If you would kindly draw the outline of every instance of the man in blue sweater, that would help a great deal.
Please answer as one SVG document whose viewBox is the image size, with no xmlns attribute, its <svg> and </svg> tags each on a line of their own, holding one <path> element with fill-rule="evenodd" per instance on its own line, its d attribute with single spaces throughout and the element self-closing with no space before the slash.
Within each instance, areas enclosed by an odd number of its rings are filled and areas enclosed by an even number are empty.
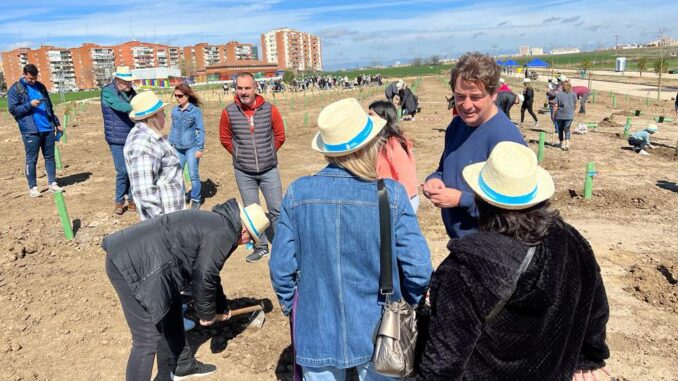
<svg viewBox="0 0 678 381">
<path fill-rule="evenodd" d="M 39 72 L 35 64 L 26 64 L 23 69 L 23 76 L 8 90 L 8 109 L 17 122 L 20 130 L 25 148 L 26 158 L 25 174 L 28 182 L 30 197 L 42 197 L 41 193 L 37 186 L 36 173 L 36 167 L 40 150 L 42 150 L 48 179 L 48 192 L 58 192 L 64 190 L 56 183 L 55 143 L 56 139 L 55 130 L 62 131 L 59 121 L 53 110 L 52 104 L 45 86 L 37 80 Z"/>
<path fill-rule="evenodd" d="M 502 141 L 510 141 L 525 144 L 521 134 L 518 129 L 495 104 L 500 73 L 500 68 L 490 56 L 477 53 L 466 53 L 460 59 L 452 72 L 450 83 L 458 113 L 447 128 L 445 136 L 445 146 L 437 170 L 427 177 L 423 190 L 425 196 L 431 200 L 436 207 L 441 208 L 443 221 L 450 238 L 459 238 L 476 230 L 478 215 L 473 192 L 461 175 L 465 166 L 475 163 L 486 161 L 496 144 Z"/>
</svg>

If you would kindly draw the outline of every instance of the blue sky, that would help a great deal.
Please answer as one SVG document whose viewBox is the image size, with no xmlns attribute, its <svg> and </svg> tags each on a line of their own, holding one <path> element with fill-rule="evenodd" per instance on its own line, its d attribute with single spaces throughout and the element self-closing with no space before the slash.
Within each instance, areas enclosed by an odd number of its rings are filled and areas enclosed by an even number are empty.
<svg viewBox="0 0 678 381">
<path fill-rule="evenodd" d="M 621 43 L 644 42 L 656 38 L 659 28 L 664 28 L 673 38 L 678 38 L 678 0 L 545 1 L 537 3 L 526 1 L 469 1 L 414 0 L 312 1 L 155 0 L 151 1 L 127 0 L 36 0 L 30 1 L 0 0 L 0 51 L 20 46 L 36 47 L 42 44 L 70 47 L 78 46 L 83 42 L 114 44 L 130 40 L 132 36 L 138 40 L 176 45 L 191 45 L 198 42 L 223 43 L 232 40 L 260 44 L 260 34 L 274 28 L 286 26 L 321 36 L 325 70 L 371 64 L 391 64 L 397 60 L 406 62 L 415 57 L 456 56 L 470 50 L 499 54 L 516 52 L 521 44 L 547 49 L 571 46 L 588 49 L 613 46 L 617 34 Z"/>
</svg>

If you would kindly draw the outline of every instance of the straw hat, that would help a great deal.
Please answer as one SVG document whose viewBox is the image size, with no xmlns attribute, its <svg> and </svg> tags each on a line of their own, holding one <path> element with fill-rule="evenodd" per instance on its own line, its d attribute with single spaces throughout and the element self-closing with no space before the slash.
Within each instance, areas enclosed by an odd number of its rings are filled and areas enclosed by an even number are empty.
<svg viewBox="0 0 678 381">
<path fill-rule="evenodd" d="M 651 132 L 656 132 L 658 131 L 658 127 L 657 124 L 648 124 L 648 125 L 645 129 L 646 131 Z"/>
<path fill-rule="evenodd" d="M 505 82 L 504 78 L 499 77 L 501 78 L 499 78 L 499 83 L 504 84 L 502 83 L 506 83 Z"/>
<path fill-rule="evenodd" d="M 403 83 L 402 79 L 399 79 L 396 83 L 396 89 L 400 90 L 404 85 L 404 81 Z"/>
<path fill-rule="evenodd" d="M 129 117 L 134 120 L 142 120 L 163 110 L 163 108 L 167 106 L 162 100 L 158 98 L 156 94 L 151 91 L 146 91 L 140 93 L 133 98 L 130 103 L 132 110 L 129 114 Z"/>
<path fill-rule="evenodd" d="M 532 150 L 518 143 L 505 141 L 498 143 L 492 151 L 487 161 L 473 164 L 466 166 L 462 173 L 465 180 L 476 194 L 487 202 L 502 209 L 517 210 L 526 209 L 550 198 L 554 192 L 554 184 L 549 172 L 538 166 L 536 156 Z"/>
<path fill-rule="evenodd" d="M 135 80 L 137 79 L 131 72 L 130 68 L 127 66 L 117 66 L 114 75 L 114 77 L 130 82 Z"/>
<path fill-rule="evenodd" d="M 335 102 L 325 107 L 318 117 L 319 131 L 314 138 L 311 143 L 313 149 L 327 156 L 334 157 L 345 156 L 362 148 L 378 135 L 386 123 L 384 119 L 368 115 L 355 98 L 347 98 Z"/>
<path fill-rule="evenodd" d="M 569 79 L 568 77 L 564 75 L 560 75 L 558 78 L 558 80 L 562 82 L 566 82 L 570 80 Z"/>
<path fill-rule="evenodd" d="M 243 225 L 248 231 L 253 240 L 259 244 L 261 235 L 263 234 L 270 224 L 269 220 L 266 215 L 263 209 L 259 204 L 253 203 L 246 207 L 238 204 L 240 211 L 240 217 Z"/>
<path fill-rule="evenodd" d="M 524 78 L 523 81 L 523 83 L 529 83 L 532 81 L 528 78 Z"/>
</svg>

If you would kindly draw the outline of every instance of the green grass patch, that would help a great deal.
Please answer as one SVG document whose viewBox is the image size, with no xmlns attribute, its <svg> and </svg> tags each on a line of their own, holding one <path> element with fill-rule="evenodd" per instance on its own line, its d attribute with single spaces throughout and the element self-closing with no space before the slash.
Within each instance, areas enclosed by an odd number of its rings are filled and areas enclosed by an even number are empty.
<svg viewBox="0 0 678 381">
<path fill-rule="evenodd" d="M 70 92 L 64 93 L 64 102 L 76 101 L 85 99 L 94 98 L 98 98 L 102 92 L 99 90 L 87 90 L 89 91 Z M 57 93 L 50 94 L 50 99 L 53 105 L 57 105 L 62 103 L 60 95 Z M 8 107 L 7 99 L 7 97 L 0 98 L 0 110 L 7 111 Z"/>
<path fill-rule="evenodd" d="M 626 65 L 626 71 L 637 71 L 637 66 L 638 60 L 642 57 L 647 58 L 647 64 L 645 72 L 654 72 L 654 62 L 659 60 L 660 54 L 659 48 L 637 48 L 639 49 L 609 50 L 557 55 L 547 55 L 524 57 L 512 57 L 521 66 L 536 57 L 550 63 L 555 67 L 575 69 L 581 68 L 582 62 L 587 59 L 591 65 L 591 69 L 604 70 L 615 70 L 616 58 L 621 57 L 627 58 Z M 664 49 L 663 54 L 668 63 L 668 70 L 678 68 L 678 57 L 670 57 L 670 52 L 678 52 L 678 49 L 671 47 Z"/>
<path fill-rule="evenodd" d="M 384 78 L 405 77 L 412 77 L 430 75 L 448 74 L 454 65 L 452 64 L 439 64 L 435 65 L 428 65 L 408 66 L 398 67 L 376 68 L 357 69 L 331 72 L 326 72 L 322 75 L 341 76 L 346 76 L 350 79 L 354 79 L 360 74 L 367 74 L 372 75 L 381 74 Z"/>
</svg>

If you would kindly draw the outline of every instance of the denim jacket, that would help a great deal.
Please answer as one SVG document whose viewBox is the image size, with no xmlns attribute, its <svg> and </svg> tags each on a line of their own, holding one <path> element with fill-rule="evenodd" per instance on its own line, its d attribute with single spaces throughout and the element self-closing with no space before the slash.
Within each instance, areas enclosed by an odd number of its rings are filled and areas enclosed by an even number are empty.
<svg viewBox="0 0 678 381">
<path fill-rule="evenodd" d="M 295 291 L 298 295 L 294 325 L 296 360 L 299 365 L 310 367 L 331 366 L 345 368 L 370 362 L 373 351 L 373 334 L 380 318 L 384 299 L 379 293 L 380 249 L 379 211 L 376 181 L 364 181 L 339 166 L 329 165 L 317 174 L 300 178 L 289 186 L 281 207 L 269 264 L 272 283 L 285 315 L 291 312 Z M 416 303 L 421 299 L 428 285 L 432 271 L 430 253 L 403 185 L 385 178 L 391 208 L 394 293 L 391 300 L 398 300 L 403 297 L 410 303 Z M 398 268 L 404 278 L 399 279 Z"/>
<path fill-rule="evenodd" d="M 172 125 L 169 137 L 169 142 L 174 148 L 181 149 L 187 149 L 197 147 L 199 151 L 204 151 L 205 131 L 203 125 L 202 113 L 199 107 L 189 103 L 185 110 L 181 110 L 179 106 L 174 107 L 172 111 Z"/>
</svg>

